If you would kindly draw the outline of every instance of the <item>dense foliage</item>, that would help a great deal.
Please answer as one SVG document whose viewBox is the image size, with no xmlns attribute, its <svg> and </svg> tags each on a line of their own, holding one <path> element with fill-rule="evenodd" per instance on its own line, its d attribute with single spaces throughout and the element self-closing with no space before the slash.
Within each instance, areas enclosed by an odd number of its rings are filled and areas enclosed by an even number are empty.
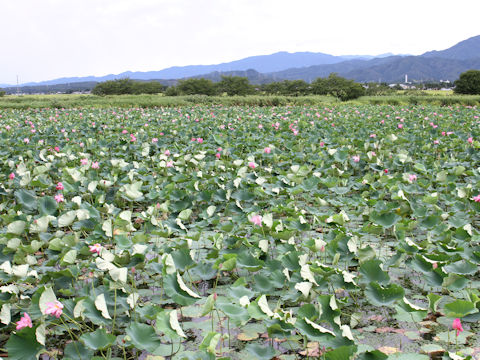
<svg viewBox="0 0 480 360">
<path fill-rule="evenodd" d="M 128 79 L 120 79 L 102 82 L 96 84 L 92 90 L 92 94 L 97 95 L 113 95 L 136 94 L 156 94 L 160 93 L 164 91 L 166 87 L 159 82 L 155 81 L 150 81 L 146 82 L 140 81 L 136 81 L 126 78 Z"/>
<path fill-rule="evenodd" d="M 180 359 L 213 359 L 217 357 L 237 359 L 292 359 L 310 356 L 325 359 L 402 359 L 427 360 L 434 353 L 447 359 L 466 359 L 476 354 L 479 344 L 480 294 L 478 283 L 480 256 L 480 121 L 477 107 L 382 106 L 356 105 L 261 107 L 193 106 L 178 108 L 0 110 L 1 185 L 0 190 L 0 345 L 11 359 L 36 359 L 40 353 L 59 359 L 160 359 L 160 355 Z"/>
<path fill-rule="evenodd" d="M 459 75 L 459 79 L 455 81 L 455 87 L 454 91 L 459 94 L 480 95 L 480 70 L 469 70 Z"/>
<path fill-rule="evenodd" d="M 318 78 L 312 82 L 311 87 L 313 93 L 319 95 L 331 95 L 338 98 L 343 101 L 355 99 L 365 94 L 365 90 L 363 86 L 355 81 L 346 79 L 341 77 L 336 74 L 332 73 L 326 78 Z"/>
<path fill-rule="evenodd" d="M 164 93 L 169 96 L 190 95 L 206 95 L 211 96 L 215 95 L 242 96 L 258 93 L 272 94 L 294 96 L 314 94 L 319 95 L 330 95 L 338 98 L 343 101 L 355 99 L 365 94 L 364 87 L 360 84 L 356 83 L 352 80 L 348 80 L 332 73 L 328 78 L 324 79 L 320 78 L 316 79 L 311 85 L 301 80 L 276 82 L 260 86 L 257 88 L 250 84 L 246 77 L 232 76 L 222 76 L 220 82 L 213 82 L 212 80 L 203 78 L 192 78 L 179 80 L 177 86 L 170 86 Z M 162 86 L 159 82 L 140 82 L 127 79 L 99 82 L 91 92 L 96 95 L 148 94 L 164 92 L 166 87 Z M 370 93 L 373 93 L 373 89 L 379 86 L 372 86 Z"/>
</svg>

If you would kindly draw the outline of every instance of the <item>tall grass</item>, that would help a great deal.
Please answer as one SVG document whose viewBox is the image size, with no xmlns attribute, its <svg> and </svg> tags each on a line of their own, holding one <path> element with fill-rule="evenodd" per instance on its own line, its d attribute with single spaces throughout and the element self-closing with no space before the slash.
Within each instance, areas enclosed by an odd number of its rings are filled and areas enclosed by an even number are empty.
<svg viewBox="0 0 480 360">
<path fill-rule="evenodd" d="M 59 95 L 26 95 L 22 96 L 8 95 L 0 98 L 0 108 L 22 109 L 33 108 L 82 108 L 95 107 L 99 108 L 116 107 L 144 107 L 148 108 L 157 107 L 178 107 L 196 105 L 255 106 L 315 105 L 328 105 L 339 103 L 339 99 L 329 96 L 303 96 L 295 97 L 268 95 L 234 96 L 204 96 L 200 95 L 171 97 L 160 95 L 120 95 L 106 96 L 57 94 Z M 449 96 L 418 93 L 414 94 L 383 96 L 365 96 L 348 102 L 354 104 L 395 105 L 406 105 L 425 104 L 445 106 L 456 105 L 464 105 L 471 106 L 480 105 L 480 96 L 454 95 Z"/>
</svg>

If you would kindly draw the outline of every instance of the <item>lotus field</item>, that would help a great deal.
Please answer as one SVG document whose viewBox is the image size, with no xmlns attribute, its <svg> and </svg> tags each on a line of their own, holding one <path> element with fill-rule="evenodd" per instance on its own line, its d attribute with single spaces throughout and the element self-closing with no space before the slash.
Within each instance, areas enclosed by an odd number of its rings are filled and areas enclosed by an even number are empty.
<svg viewBox="0 0 480 360">
<path fill-rule="evenodd" d="M 377 106 L 344 104 L 327 107 L 244 107 L 198 106 L 175 108 L 0 110 L 0 230 L 0 355 L 9 359 L 308 359 L 480 359 L 480 111 L 477 107 Z"/>
</svg>

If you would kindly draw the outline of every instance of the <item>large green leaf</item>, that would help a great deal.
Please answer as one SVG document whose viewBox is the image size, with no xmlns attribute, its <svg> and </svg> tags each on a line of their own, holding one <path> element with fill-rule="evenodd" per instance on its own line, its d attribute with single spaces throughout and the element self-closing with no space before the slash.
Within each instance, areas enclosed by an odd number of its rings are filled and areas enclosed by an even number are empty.
<svg viewBox="0 0 480 360">
<path fill-rule="evenodd" d="M 155 332 L 152 326 L 136 322 L 132 322 L 126 329 L 126 333 L 130 338 L 130 340 L 135 347 L 141 350 L 145 350 L 151 353 L 155 353 L 155 352 L 162 344 L 158 336 Z"/>
<path fill-rule="evenodd" d="M 43 196 L 39 201 L 39 211 L 41 215 L 52 215 L 57 211 L 58 205 L 54 198 L 50 196 Z"/>
<path fill-rule="evenodd" d="M 253 256 L 247 252 L 241 252 L 237 257 L 236 263 L 238 268 L 244 268 L 250 271 L 256 271 L 260 270 L 263 266 L 264 262 Z"/>
<path fill-rule="evenodd" d="M 471 275 L 475 274 L 478 270 L 478 266 L 472 263 L 467 260 L 464 260 L 456 262 L 444 266 L 443 268 L 444 272 L 449 273 L 451 273 L 461 275 Z"/>
<path fill-rule="evenodd" d="M 328 360 L 346 360 L 353 359 L 356 353 L 357 347 L 358 346 L 342 346 L 337 348 L 332 351 L 328 351 L 325 355 L 325 359 Z"/>
<path fill-rule="evenodd" d="M 155 327 L 158 333 L 163 333 L 168 337 L 171 339 L 176 339 L 180 338 L 180 337 L 176 331 L 172 328 L 170 321 L 170 312 L 169 312 L 162 310 L 157 314 L 156 319 Z"/>
<path fill-rule="evenodd" d="M 474 302 L 468 301 L 458 299 L 452 302 L 445 304 L 444 308 L 447 312 L 446 313 L 447 316 L 454 318 L 460 318 L 465 316 L 469 314 L 477 313 L 479 311 L 476 307 Z"/>
<path fill-rule="evenodd" d="M 376 224 L 381 226 L 384 228 L 389 228 L 397 223 L 401 218 L 400 216 L 393 212 L 384 213 L 372 212 L 370 215 L 370 219 Z"/>
<path fill-rule="evenodd" d="M 245 348 L 245 350 L 254 358 L 252 359 L 265 360 L 269 360 L 276 356 L 276 351 L 270 346 L 261 345 L 257 344 L 248 344 Z"/>
<path fill-rule="evenodd" d="M 21 235 L 24 231 L 26 226 L 26 222 L 21 220 L 17 220 L 10 223 L 7 227 L 7 233 L 18 235 Z"/>
<path fill-rule="evenodd" d="M 68 343 L 65 347 L 64 352 L 64 359 L 67 360 L 89 360 L 93 358 L 94 351 L 93 350 L 88 348 L 82 343 L 78 341 Z"/>
<path fill-rule="evenodd" d="M 102 350 L 112 345 L 116 338 L 115 336 L 106 332 L 105 329 L 98 329 L 93 332 L 84 333 L 80 338 L 88 348 L 95 350 Z"/>
<path fill-rule="evenodd" d="M 365 293 L 368 299 L 373 305 L 378 306 L 387 306 L 404 297 L 405 291 L 401 286 L 395 284 L 391 284 L 384 287 L 379 284 L 375 282 L 371 282 L 366 288 Z"/>
<path fill-rule="evenodd" d="M 376 259 L 372 259 L 364 262 L 360 267 L 360 272 L 364 277 L 364 282 L 370 282 L 374 281 L 380 284 L 385 284 L 389 282 L 390 278 L 386 272 L 381 269 L 380 264 L 382 264 L 381 260 Z"/>
<path fill-rule="evenodd" d="M 374 351 L 369 351 L 362 353 L 361 354 L 357 356 L 357 360 L 385 360 L 389 357 L 386 354 L 378 350 L 372 350 Z"/>
<path fill-rule="evenodd" d="M 11 334 L 5 346 L 8 353 L 8 359 L 19 360 L 34 359 L 38 359 L 39 355 L 44 348 L 42 345 L 37 342 L 35 331 L 35 328 L 29 328 L 27 327 L 16 333 Z"/>
<path fill-rule="evenodd" d="M 31 212 L 37 208 L 37 200 L 34 192 L 33 192 L 29 190 L 22 189 L 15 191 L 14 195 L 17 201 L 17 202 L 21 204 L 23 209 L 27 212 Z"/>
<path fill-rule="evenodd" d="M 216 307 L 232 320 L 234 324 L 244 324 L 251 318 L 246 308 L 242 307 L 242 306 L 224 302 L 217 302 Z"/>
<path fill-rule="evenodd" d="M 177 280 L 176 274 L 170 274 L 165 276 L 163 281 L 166 295 L 179 304 L 185 306 L 191 305 L 197 301 L 198 299 L 189 295 L 188 293 L 181 288 Z"/>
</svg>

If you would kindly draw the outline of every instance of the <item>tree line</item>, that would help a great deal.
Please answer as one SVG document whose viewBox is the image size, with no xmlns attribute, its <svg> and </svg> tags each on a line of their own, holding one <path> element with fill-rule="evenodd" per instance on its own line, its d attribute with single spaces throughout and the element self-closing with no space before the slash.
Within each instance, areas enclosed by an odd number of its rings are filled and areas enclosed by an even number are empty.
<svg viewBox="0 0 480 360">
<path fill-rule="evenodd" d="M 248 95 L 265 93 L 263 94 L 294 96 L 315 95 L 331 95 L 343 100 L 350 100 L 369 93 L 367 89 L 362 85 L 352 80 L 346 79 L 335 74 L 331 74 L 326 78 L 317 78 L 310 84 L 302 80 L 287 80 L 260 85 L 251 85 L 247 77 L 231 76 L 222 76 L 220 82 L 213 82 L 212 80 L 203 78 L 192 78 L 179 80 L 176 85 L 167 87 L 156 81 L 142 82 L 129 79 L 120 79 L 99 83 L 93 88 L 92 93 L 96 95 L 144 94 L 163 93 L 168 96 L 187 95 L 226 95 L 230 96 L 237 95 L 243 96 Z M 384 83 L 381 87 L 383 91 L 387 90 L 388 86 Z M 375 88 L 380 87 L 376 83 Z"/>
<path fill-rule="evenodd" d="M 385 95 L 393 93 L 397 89 L 389 87 L 387 83 L 375 83 L 361 84 L 332 73 L 326 78 L 317 78 L 311 84 L 301 80 L 286 80 L 259 85 L 251 85 L 247 77 L 233 76 L 222 76 L 221 81 L 217 82 L 203 78 L 192 78 L 179 80 L 176 85 L 166 86 L 157 81 L 137 81 L 129 79 L 120 79 L 98 83 L 91 92 L 96 95 L 146 94 L 154 94 L 163 93 L 168 96 L 187 95 L 226 95 L 230 96 L 237 95 L 243 96 L 253 94 L 261 94 L 291 96 L 320 95 L 330 95 L 338 98 L 343 101 L 354 99 L 364 95 Z M 455 92 L 461 94 L 480 94 L 480 70 L 470 70 L 461 74 L 459 79 L 455 83 Z"/>
</svg>

